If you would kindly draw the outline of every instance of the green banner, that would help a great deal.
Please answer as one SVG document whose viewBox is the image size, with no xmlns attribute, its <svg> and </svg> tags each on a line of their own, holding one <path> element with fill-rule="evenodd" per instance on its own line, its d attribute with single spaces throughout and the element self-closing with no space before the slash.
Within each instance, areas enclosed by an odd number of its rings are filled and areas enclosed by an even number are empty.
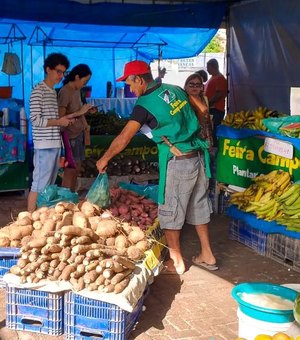
<svg viewBox="0 0 300 340">
<path fill-rule="evenodd" d="M 158 162 L 158 152 L 156 144 L 151 140 L 144 135 L 140 134 L 135 136 L 124 150 L 122 154 L 126 156 L 134 156 L 139 157 L 144 160 L 149 161 Z M 98 136 L 92 135 L 91 138 L 91 145 L 86 147 L 85 153 L 86 159 L 93 157 L 100 158 L 103 154 L 108 148 L 113 140 L 117 136 L 107 135 L 102 135 Z"/>
<path fill-rule="evenodd" d="M 227 184 L 243 187 L 247 187 L 252 183 L 251 179 L 261 174 L 265 174 L 275 169 L 281 169 L 289 172 L 294 181 L 300 180 L 300 151 L 294 147 L 294 155 L 293 159 L 289 159 L 264 151 L 264 138 L 256 137 L 250 137 L 243 139 L 232 139 L 223 137 L 219 137 L 218 151 L 217 156 L 217 181 Z"/>
</svg>

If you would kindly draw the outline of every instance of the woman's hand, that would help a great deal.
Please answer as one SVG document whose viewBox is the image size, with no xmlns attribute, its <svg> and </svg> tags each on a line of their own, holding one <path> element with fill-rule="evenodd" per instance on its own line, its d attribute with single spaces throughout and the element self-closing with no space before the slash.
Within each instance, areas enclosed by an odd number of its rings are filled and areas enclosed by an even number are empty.
<svg viewBox="0 0 300 340">
<path fill-rule="evenodd" d="M 79 111 L 81 117 L 81 115 L 83 115 L 93 108 L 93 105 L 91 104 L 84 104 Z"/>
</svg>

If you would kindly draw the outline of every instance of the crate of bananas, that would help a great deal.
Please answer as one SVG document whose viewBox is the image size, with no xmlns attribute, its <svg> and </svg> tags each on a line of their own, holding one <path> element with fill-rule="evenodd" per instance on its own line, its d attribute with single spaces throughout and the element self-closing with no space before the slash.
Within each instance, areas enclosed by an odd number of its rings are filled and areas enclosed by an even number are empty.
<svg viewBox="0 0 300 340">
<path fill-rule="evenodd" d="M 249 186 L 245 191 L 232 193 L 230 199 L 231 204 L 235 204 L 240 210 L 253 213 L 259 218 L 269 221 L 275 221 L 279 224 L 286 226 L 287 230 L 300 232 L 300 183 L 292 183 L 291 178 L 289 173 L 281 170 L 274 170 L 265 175 L 260 175 L 253 179 L 254 183 Z"/>
</svg>

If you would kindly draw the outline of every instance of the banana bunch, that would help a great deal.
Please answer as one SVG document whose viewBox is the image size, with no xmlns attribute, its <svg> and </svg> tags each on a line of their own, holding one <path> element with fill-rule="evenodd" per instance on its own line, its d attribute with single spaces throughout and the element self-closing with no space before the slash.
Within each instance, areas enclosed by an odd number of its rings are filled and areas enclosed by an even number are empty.
<svg viewBox="0 0 300 340">
<path fill-rule="evenodd" d="M 282 212 L 282 216 L 275 219 L 278 223 L 286 226 L 288 230 L 291 230 L 300 232 L 300 184 L 294 183 L 296 184 L 291 185 L 288 190 L 275 200 L 280 204 L 280 208 Z"/>
<path fill-rule="evenodd" d="M 291 179 L 289 173 L 281 170 L 274 170 L 265 175 L 260 175 L 253 179 L 254 183 L 249 186 L 245 191 L 231 194 L 230 201 L 232 204 L 236 204 L 238 208 L 246 212 L 252 212 L 256 214 L 258 218 L 261 218 L 270 221 L 280 218 L 283 214 L 280 208 L 281 202 L 276 199 L 286 192 L 290 186 L 290 181 Z"/>
<path fill-rule="evenodd" d="M 244 110 L 234 113 L 228 113 L 222 122 L 223 125 L 229 126 L 235 128 L 243 128 L 266 131 L 268 129 L 264 125 L 262 121 L 265 118 L 274 117 L 278 117 L 282 115 L 276 111 L 269 110 L 265 107 L 259 107 L 252 111 L 244 111 Z"/>
</svg>

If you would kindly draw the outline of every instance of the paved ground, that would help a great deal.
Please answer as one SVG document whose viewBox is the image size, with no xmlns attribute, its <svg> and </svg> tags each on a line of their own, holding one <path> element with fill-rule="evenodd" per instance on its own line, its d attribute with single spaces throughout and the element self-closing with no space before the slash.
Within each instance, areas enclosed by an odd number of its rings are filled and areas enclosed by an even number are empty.
<svg viewBox="0 0 300 340">
<path fill-rule="evenodd" d="M 245 246 L 228 239 L 228 231 L 229 219 L 221 215 L 214 215 L 211 225 L 211 235 L 212 245 L 221 270 L 210 272 L 192 265 L 191 257 L 197 253 L 198 245 L 194 227 L 185 226 L 182 236 L 183 249 L 188 269 L 183 276 L 172 276 L 162 275 L 156 278 L 151 287 L 151 291 L 145 302 L 145 309 L 136 328 L 132 334 L 131 339 L 144 340 L 186 339 L 191 340 L 234 340 L 238 333 L 238 322 L 236 314 L 237 307 L 235 302 L 231 297 L 231 290 L 238 282 L 261 281 L 276 283 L 300 283 L 300 274 L 284 266 L 257 254 Z M 64 339 L 64 337 L 55 337 L 26 332 L 16 332 L 5 328 L 5 308 L 4 291 L 0 290 L 0 340 L 37 340 Z M 16 194 L 0 194 L 0 226 L 6 223 L 21 210 L 24 210 L 26 206 L 24 197 Z"/>
</svg>

